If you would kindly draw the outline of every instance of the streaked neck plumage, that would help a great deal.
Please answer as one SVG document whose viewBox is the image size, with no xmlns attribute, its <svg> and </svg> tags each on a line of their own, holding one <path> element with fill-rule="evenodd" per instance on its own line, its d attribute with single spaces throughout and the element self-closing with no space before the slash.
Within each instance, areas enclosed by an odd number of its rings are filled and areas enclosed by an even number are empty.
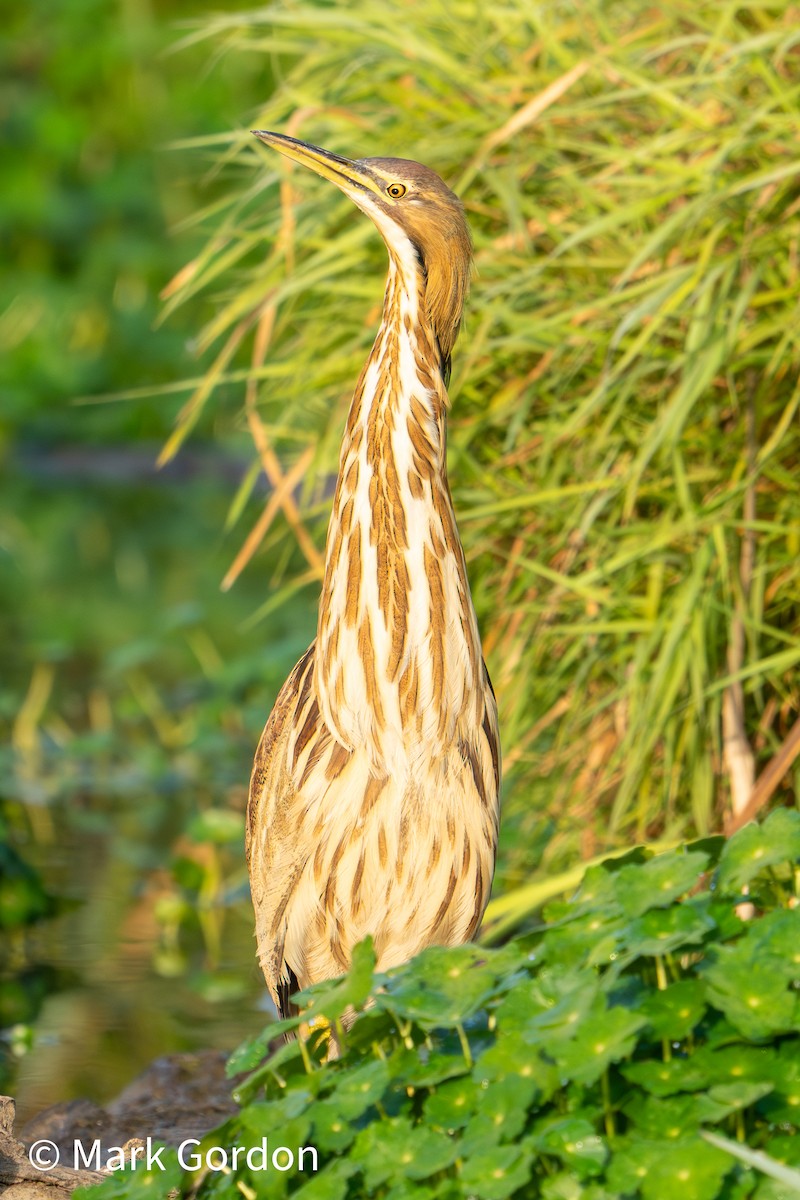
<svg viewBox="0 0 800 1200">
<path fill-rule="evenodd" d="M 336 738 L 350 750 L 364 745 L 377 770 L 413 773 L 452 744 L 461 717 L 471 708 L 471 718 L 480 721 L 483 701 L 480 644 L 446 473 L 446 414 L 448 403 L 438 338 L 425 309 L 426 274 L 414 246 L 407 238 L 395 236 L 389 244 L 390 266 L 381 326 L 354 393 L 342 443 L 338 479 L 327 541 L 325 573 L 319 615 L 315 684 L 323 717 Z"/>
</svg>

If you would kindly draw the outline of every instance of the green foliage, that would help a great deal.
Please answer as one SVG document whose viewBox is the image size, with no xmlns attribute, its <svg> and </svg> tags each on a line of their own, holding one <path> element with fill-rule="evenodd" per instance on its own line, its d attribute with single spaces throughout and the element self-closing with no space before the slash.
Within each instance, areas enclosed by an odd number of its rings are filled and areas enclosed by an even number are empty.
<svg viewBox="0 0 800 1200">
<path fill-rule="evenodd" d="M 65 933 L 55 921 L 37 927 L 36 949 L 97 980 L 88 945 L 104 962 L 136 904 L 156 969 L 131 1005 L 123 971 L 105 978 L 103 997 L 125 995 L 116 1082 L 175 1041 L 148 1042 L 133 1019 L 163 981 L 190 974 L 196 993 L 226 995 L 251 955 L 251 918 L 237 833 L 250 754 L 276 688 L 312 634 L 316 589 L 286 606 L 311 579 L 281 516 L 260 558 L 224 598 L 217 585 L 264 503 L 240 408 L 245 382 L 252 382 L 266 432 L 284 465 L 314 445 L 300 506 L 321 548 L 345 407 L 377 323 L 385 254 L 369 223 L 322 183 L 296 170 L 278 198 L 287 165 L 251 141 L 249 126 L 275 126 L 349 154 L 400 153 L 431 163 L 465 198 L 479 266 L 452 379 L 451 475 L 491 672 L 500 698 L 505 759 L 504 821 L 491 931 L 496 941 L 577 882 L 583 861 L 635 837 L 673 845 L 680 835 L 716 828 L 728 796 L 719 715 L 731 678 L 744 685 L 746 728 L 760 767 L 777 751 L 798 711 L 798 355 L 796 14 L 789 6 L 682 0 L 666 6 L 508 3 L 296 0 L 204 20 L 172 55 L 161 55 L 194 0 L 163 0 L 159 7 L 11 0 L 0 50 L 6 159 L 0 209 L 4 270 L 0 284 L 0 456 L 6 469 L 0 571 L 4 658 L 0 695 L 4 797 L 14 855 L 37 868 L 53 895 L 88 899 Z M 725 952 L 738 920 L 717 904 L 676 911 L 673 892 L 695 865 L 654 860 L 652 881 L 630 860 L 626 886 L 602 918 L 566 909 L 558 944 L 564 967 L 580 965 L 629 970 L 630 940 L 658 962 L 715 938 Z M 70 484 L 57 472 L 60 451 L 123 442 L 149 466 L 186 396 L 175 434 L 216 441 L 197 485 L 129 487 L 84 477 L 84 468 L 109 470 L 103 455 L 81 455 Z M 737 958 L 707 956 L 708 977 L 691 976 L 643 994 L 641 1008 L 660 1038 L 688 1038 L 713 994 L 732 1007 L 726 980 L 771 951 L 754 943 Z M 756 883 L 759 907 L 781 907 L 781 894 L 754 832 L 720 861 L 721 889 Z M 28 942 L 19 936 L 13 973 L 1 977 L 3 1019 L 30 1022 L 53 981 L 29 972 Z M 642 1036 L 589 991 L 577 994 L 617 1047 Z M 453 989 L 430 995 L 411 978 L 396 989 L 415 1030 Z M 411 1067 L 421 1089 L 459 1083 L 449 1049 Z M 2 902 L 26 924 L 45 902 L 23 869 Z M 191 991 L 168 991 L 183 1038 L 204 1037 Z M 239 480 L 209 487 L 223 447 Z M 556 1172 L 542 1191 L 574 1195 L 574 1177 Z M 744 654 L 729 658 L 733 614 L 744 624 Z M 126 403 L 73 405 L 96 392 L 126 393 Z M 731 1028 L 760 1028 L 761 1013 L 744 1005 Z M 508 1156 L 507 1172 L 526 1172 L 525 1153 Z M 102 1097 L 114 1090 L 105 1046 Z M 581 1069 L 579 1042 L 559 1060 Z"/>
<path fill-rule="evenodd" d="M 195 975 L 179 1001 L 181 1040 L 202 981 L 197 968 L 220 963 L 220 930 L 237 887 L 242 955 L 250 953 L 240 835 L 234 852 L 208 827 L 215 814 L 241 826 L 241 786 L 270 697 L 311 635 L 311 608 L 278 618 L 254 654 L 239 626 L 263 598 L 264 581 L 224 599 L 218 586 L 234 551 L 220 539 L 230 496 L 218 476 L 239 469 L 233 452 L 198 452 L 194 467 L 171 481 L 153 479 L 153 464 L 180 400 L 149 395 L 132 404 L 76 404 L 76 400 L 133 386 L 169 388 L 191 360 L 190 336 L 209 309 L 188 306 L 171 324 L 157 329 L 161 292 L 198 241 L 174 229 L 214 195 L 214 185 L 166 150 L 173 138 L 222 127 L 244 106 L 246 89 L 270 86 L 269 63 L 207 72 L 205 49 L 167 58 L 178 20 L 196 8 L 192 0 L 162 0 L 158 5 L 82 0 L 53 6 L 42 0 L 10 0 L 4 6 L 0 61 L 0 119 L 4 152 L 0 196 L 0 633 L 0 776 L 0 1090 L 8 1088 L 5 1048 L 20 1058 L 37 1040 L 27 1027 L 53 990 L 69 990 L 70 1003 L 104 977 L 108 986 L 89 1002 L 96 1012 L 80 1055 L 59 1057 L 41 1048 L 40 1080 L 50 1077 L 52 1102 L 94 1086 L 93 1098 L 105 1099 L 151 1057 L 184 1044 L 153 1021 L 140 1038 L 129 986 L 139 968 L 98 968 L 116 959 L 133 906 L 146 895 L 155 974 L 148 979 L 151 1007 L 160 976 Z M 101 1073 L 89 1059 L 110 1008 L 109 1026 L 125 1032 L 117 1072 L 106 1042 Z M 77 1017 L 62 1008 L 56 1036 Z M 196 869 L 192 888 L 184 884 L 187 858 Z M 35 938 L 24 933 L 31 920 L 57 915 L 37 925 Z M 90 1082 L 69 1081 L 70 1069 L 75 1066 Z M 229 433 L 216 418 L 214 435 Z M 201 813 L 206 822 L 184 830 Z"/>
<path fill-rule="evenodd" d="M 228 498 L 223 482 L 187 479 L 151 485 L 26 479 L 17 471 L 4 479 L 4 494 L 13 510 L 0 559 L 0 620 L 4 650 L 0 696 L 0 1089 L 16 1094 L 22 1121 L 40 1106 L 79 1096 L 105 1102 L 163 1053 L 236 1044 L 262 989 L 253 959 L 252 914 L 242 850 L 245 789 L 254 747 L 276 692 L 314 633 L 314 604 L 297 604 L 276 615 L 254 643 L 245 623 L 264 596 L 265 581 L 252 571 L 227 597 L 218 588 L 232 553 L 221 534 Z M 22 928 L 4 935 L 4 917 Z M 128 937 L 132 920 L 142 936 Z M 143 1024 L 141 1012 L 158 1013 Z"/>
<path fill-rule="evenodd" d="M 788 848 L 800 834 L 800 814 L 778 811 L 759 828 L 747 827 L 732 839 L 717 863 L 718 844 L 683 847 L 637 863 L 608 862 L 590 870 L 572 900 L 552 905 L 538 931 L 496 950 L 469 946 L 427 949 L 408 965 L 375 975 L 372 945 L 362 944 L 349 977 L 308 989 L 299 1000 L 335 1024 L 343 1053 L 337 1061 L 324 1062 L 325 1038 L 283 1044 L 236 1087 L 241 1113 L 204 1139 L 204 1145 L 251 1148 L 267 1134 L 271 1147 L 316 1147 L 319 1172 L 239 1169 L 183 1178 L 181 1194 L 226 1198 L 240 1195 L 399 1200 L 403 1196 L 619 1200 L 743 1200 L 795 1194 L 800 1186 L 800 1010 L 798 1004 L 800 917 L 795 886 L 796 854 Z M 748 854 L 756 836 L 766 864 L 751 878 L 751 895 L 769 898 L 752 920 L 734 915 L 741 896 L 728 866 Z M 295 1022 L 282 1022 L 240 1048 L 228 1064 L 231 1075 L 255 1066 L 271 1039 Z M 132 1176 L 90 1194 L 135 1199 L 146 1193 Z M 354 1023 L 346 1014 L 351 1005 L 364 1010 Z"/>
<path fill-rule="evenodd" d="M 76 398 L 140 385 L 171 385 L 177 363 L 186 363 L 186 341 L 202 311 L 188 309 L 181 320 L 156 331 L 161 292 L 193 244 L 189 234 L 179 241 L 170 230 L 214 194 L 164 150 L 169 139 L 220 127 L 240 109 L 247 88 L 268 86 L 269 68 L 256 63 L 231 73 L 201 71 L 206 55 L 185 53 L 180 62 L 162 53 L 175 39 L 174 22 L 195 9 L 190 0 L 161 0 L 157 15 L 145 4 L 116 5 L 94 0 L 51 6 L 44 0 L 10 0 L 4 7 L 4 36 L 0 52 L 3 146 L 3 186 L 0 192 L 0 338 L 0 454 L 39 442 L 52 445 L 163 437 L 176 407 L 150 397 L 135 405 L 73 406 Z"/>
<path fill-rule="evenodd" d="M 289 132 L 347 155 L 400 154 L 432 164 L 462 195 L 473 231 L 478 268 L 462 336 L 454 356 L 451 475 L 488 662 L 499 698 L 506 763 L 503 879 L 519 884 L 542 854 L 552 870 L 621 840 L 709 832 L 728 797 L 720 734 L 722 695 L 733 680 L 744 685 L 747 732 L 762 763 L 776 751 L 798 711 L 800 556 L 797 525 L 800 344 L 796 314 L 800 285 L 795 251 L 797 158 L 796 14 L 791 6 L 684 0 L 654 8 L 605 2 L 406 4 L 398 0 L 359 0 L 346 6 L 289 2 L 204 21 L 193 36 L 236 63 L 267 54 L 281 64 L 273 94 L 261 98 L 247 125 Z M 296 168 L 279 197 L 287 166 L 241 128 L 195 141 L 198 148 L 216 147 L 227 191 L 203 219 L 209 238 L 173 305 L 215 292 L 217 309 L 199 339 L 218 354 L 215 369 L 182 414 L 173 446 L 204 416 L 215 387 L 249 377 L 270 439 L 287 461 L 315 445 L 315 474 L 334 471 L 346 404 L 377 324 L 385 253 L 369 222 L 332 188 Z M 321 546 L 329 508 L 309 485 L 304 504 Z M 744 623 L 745 652 L 728 658 L 734 614 Z M 743 543 L 755 564 L 740 570 Z"/>
<path fill-rule="evenodd" d="M 52 898 L 48 896 L 39 873 L 29 866 L 11 846 L 0 840 L 0 931 L 11 931 L 31 925 L 52 913 L 53 909 Z M 0 839 L 6 836 L 5 825 L 0 816 Z"/>
</svg>

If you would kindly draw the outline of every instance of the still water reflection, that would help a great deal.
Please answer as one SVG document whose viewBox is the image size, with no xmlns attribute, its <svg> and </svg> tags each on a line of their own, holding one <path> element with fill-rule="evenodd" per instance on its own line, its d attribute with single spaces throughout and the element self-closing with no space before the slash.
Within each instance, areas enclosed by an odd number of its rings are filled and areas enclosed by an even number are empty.
<svg viewBox="0 0 800 1200">
<path fill-rule="evenodd" d="M 265 1023 L 264 989 L 257 969 L 243 850 L 245 792 L 254 747 L 277 690 L 313 635 L 317 597 L 314 588 L 291 592 L 291 603 L 273 602 L 298 565 L 285 538 L 251 565 L 228 594 L 219 584 L 264 502 L 258 490 L 226 534 L 232 490 L 212 460 L 196 473 L 128 479 L 119 466 L 130 461 L 128 448 L 107 477 L 89 469 L 108 462 L 107 446 L 66 477 L 46 455 L 3 479 L 13 515 L 4 528 L 0 573 L 0 1025 L 0 1086 L 17 1097 L 21 1121 L 52 1104 L 80 1096 L 103 1104 L 155 1058 L 171 1051 L 232 1047 Z"/>
<path fill-rule="evenodd" d="M 155 1058 L 166 1053 L 204 1048 L 231 1050 L 246 1035 L 260 1029 L 268 1018 L 263 986 L 255 961 L 250 908 L 245 896 L 231 904 L 221 904 L 208 914 L 218 925 L 220 957 L 212 964 L 198 931 L 190 926 L 179 932 L 173 952 L 164 952 L 164 935 L 155 914 L 167 880 L 161 869 L 147 871 L 118 859 L 107 842 L 60 827 L 55 845 L 31 848 L 28 858 L 48 881 L 48 889 L 68 903 L 67 911 L 38 927 L 28 943 L 26 958 L 46 977 L 48 991 L 33 1025 L 33 1047 L 19 1059 L 14 1089 L 21 1123 L 50 1105 L 78 1097 L 107 1102 Z"/>
</svg>

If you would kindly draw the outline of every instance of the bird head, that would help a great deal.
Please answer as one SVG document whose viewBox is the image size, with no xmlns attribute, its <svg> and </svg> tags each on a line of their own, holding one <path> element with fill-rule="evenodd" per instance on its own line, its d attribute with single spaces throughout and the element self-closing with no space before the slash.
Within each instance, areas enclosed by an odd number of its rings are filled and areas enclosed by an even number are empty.
<svg viewBox="0 0 800 1200">
<path fill-rule="evenodd" d="M 471 241 L 461 202 L 433 170 L 415 161 L 396 158 L 371 158 L 351 160 L 286 135 L 260 130 L 253 132 L 261 141 L 332 182 L 372 219 L 402 271 L 415 270 L 420 283 L 425 315 L 438 343 L 445 373 L 458 331 L 469 282 L 472 257 Z"/>
</svg>

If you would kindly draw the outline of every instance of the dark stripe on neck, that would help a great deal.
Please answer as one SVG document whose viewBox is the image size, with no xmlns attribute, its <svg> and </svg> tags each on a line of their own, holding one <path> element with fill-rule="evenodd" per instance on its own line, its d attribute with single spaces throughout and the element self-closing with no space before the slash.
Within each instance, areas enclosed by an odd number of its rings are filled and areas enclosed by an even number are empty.
<svg viewBox="0 0 800 1200">
<path fill-rule="evenodd" d="M 451 359 L 449 354 L 445 355 L 441 346 L 437 331 L 433 330 L 436 347 L 439 368 L 445 387 L 449 384 L 451 372 Z M 427 267 L 422 249 L 419 243 L 413 239 L 408 239 L 416 255 L 423 282 L 427 285 L 428 274 Z"/>
<path fill-rule="evenodd" d="M 427 267 L 422 249 L 419 243 L 413 239 L 409 237 L 409 241 L 413 249 L 414 249 L 423 278 L 427 280 Z"/>
</svg>

